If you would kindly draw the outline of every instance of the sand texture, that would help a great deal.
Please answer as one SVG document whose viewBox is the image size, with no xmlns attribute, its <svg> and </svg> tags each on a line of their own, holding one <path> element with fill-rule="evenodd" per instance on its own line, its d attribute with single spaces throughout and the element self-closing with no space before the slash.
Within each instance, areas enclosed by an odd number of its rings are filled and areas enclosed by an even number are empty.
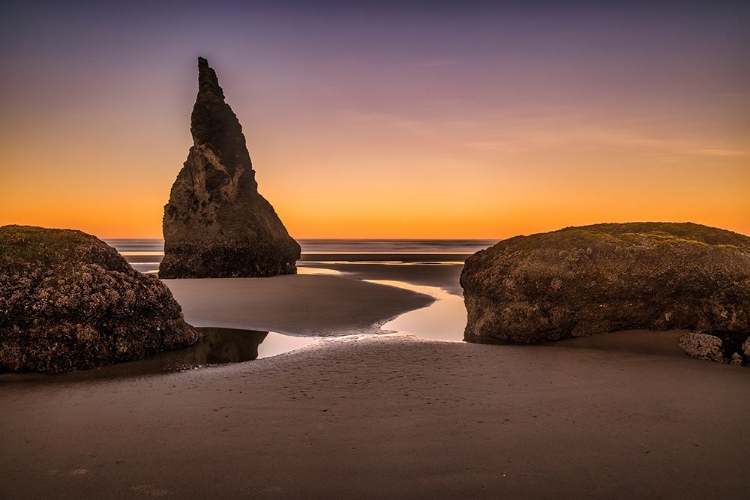
<svg viewBox="0 0 750 500">
<path fill-rule="evenodd" d="M 427 498 L 747 498 L 750 482 L 746 464 L 750 463 L 750 372 L 745 368 L 694 360 L 681 353 L 675 343 L 680 332 L 630 332 L 562 342 L 553 345 L 507 346 L 425 341 L 405 336 L 365 336 L 330 338 L 305 349 L 268 359 L 172 374 L 79 382 L 67 375 L 23 382 L 0 380 L 0 424 L 4 446 L 0 458 L 0 489 L 4 498 Z M 337 285 L 351 295 L 353 279 L 327 276 L 292 276 L 261 280 L 233 280 L 224 287 L 200 279 L 201 292 L 188 280 L 167 283 L 180 301 L 197 296 L 225 307 L 218 314 L 239 322 L 250 313 L 235 310 L 259 307 L 283 289 L 299 302 L 274 319 L 279 310 L 267 311 L 268 326 L 340 332 L 361 320 L 329 313 L 316 317 L 294 310 L 311 300 L 339 301 Z M 361 283 L 361 300 L 414 306 L 403 290 Z M 183 306 L 188 317 L 200 315 L 190 299 Z M 219 299 L 245 292 L 243 304 Z"/>
</svg>

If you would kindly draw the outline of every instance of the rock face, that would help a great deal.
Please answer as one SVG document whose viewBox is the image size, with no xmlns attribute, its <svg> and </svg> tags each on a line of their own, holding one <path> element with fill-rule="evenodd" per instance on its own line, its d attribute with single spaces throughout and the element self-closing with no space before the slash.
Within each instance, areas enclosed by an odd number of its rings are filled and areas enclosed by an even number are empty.
<svg viewBox="0 0 750 500">
<path fill-rule="evenodd" d="M 199 338 L 198 332 L 184 321 L 180 306 L 173 298 L 169 289 L 156 278 L 144 275 L 132 269 L 116 250 L 95 237 L 78 231 L 22 226 L 2 226 L 0 230 L 0 371 L 31 371 L 52 373 L 91 368 L 141 358 L 154 352 L 191 345 Z"/>
<path fill-rule="evenodd" d="M 718 336 L 701 333 L 690 333 L 683 336 L 679 339 L 679 345 L 687 354 L 695 358 L 719 362 L 725 362 L 725 357 L 723 351 L 723 342 Z"/>
<path fill-rule="evenodd" d="M 700 359 L 745 366 L 750 366 L 750 334 L 725 332 L 697 333 L 693 332 L 682 336 L 679 340 L 679 345 L 688 355 Z"/>
<path fill-rule="evenodd" d="M 690 223 L 629 223 L 571 227 L 554 232 L 510 238 L 467 259 L 461 278 L 468 315 L 465 340 L 475 342 L 513 342 L 526 343 L 555 340 L 627 329 L 687 329 L 708 333 L 717 332 L 743 339 L 750 333 L 750 238 L 736 233 Z"/>
<path fill-rule="evenodd" d="M 269 202 L 258 193 L 257 184 L 241 125 L 229 105 L 224 102 L 224 95 L 214 71 L 203 58 L 199 58 L 199 88 L 191 119 L 191 131 L 194 141 L 184 165 L 172 187 L 169 201 L 165 208 L 163 223 L 165 254 L 158 271 L 161 278 L 254 277 L 296 273 L 296 262 L 300 256 L 300 246 L 290 236 Z"/>
</svg>

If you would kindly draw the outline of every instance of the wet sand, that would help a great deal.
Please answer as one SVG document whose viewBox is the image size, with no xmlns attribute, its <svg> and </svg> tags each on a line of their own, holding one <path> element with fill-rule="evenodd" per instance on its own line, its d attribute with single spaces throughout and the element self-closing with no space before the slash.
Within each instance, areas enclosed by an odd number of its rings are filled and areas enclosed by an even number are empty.
<svg viewBox="0 0 750 500">
<path fill-rule="evenodd" d="M 4 498 L 304 498 L 745 498 L 750 487 L 747 465 L 750 461 L 750 370 L 694 360 L 681 354 L 671 341 L 679 334 L 666 332 L 649 348 L 652 332 L 630 332 L 541 346 L 504 346 L 425 341 L 405 336 L 367 336 L 331 338 L 298 351 L 257 361 L 172 374 L 82 383 L 0 382 L 0 428 L 3 438 L 0 485 Z M 264 298 L 264 288 L 286 287 L 289 294 L 300 294 L 302 279 L 262 280 L 256 293 L 247 293 L 244 308 Z M 328 313 L 316 319 L 318 329 L 341 332 L 355 319 Z M 268 326 L 293 325 L 285 308 L 279 318 L 268 312 Z M 403 291 L 369 284 L 362 294 Z M 306 276 L 333 279 L 346 290 L 355 280 L 346 277 Z M 212 317 L 210 308 L 203 311 L 205 322 Z"/>
<path fill-rule="evenodd" d="M 271 278 L 190 279 L 186 280 L 163 280 L 182 307 L 187 322 L 195 326 L 239 328 L 279 332 L 294 335 L 316 335 L 325 336 L 364 333 L 379 333 L 379 325 L 403 312 L 423 307 L 433 302 L 432 298 L 414 292 L 376 285 L 348 277 L 309 275 L 290 275 Z"/>
</svg>

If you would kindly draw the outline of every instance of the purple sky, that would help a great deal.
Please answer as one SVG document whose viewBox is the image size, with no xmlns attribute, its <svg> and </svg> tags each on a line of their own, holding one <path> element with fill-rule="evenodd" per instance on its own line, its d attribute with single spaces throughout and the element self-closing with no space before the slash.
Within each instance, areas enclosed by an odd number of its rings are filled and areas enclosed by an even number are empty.
<svg viewBox="0 0 750 500">
<path fill-rule="evenodd" d="M 626 220 L 694 220 L 750 234 L 750 202 L 741 194 L 750 192 L 750 3 L 653 3 L 573 2 L 563 9 L 557 2 L 355 2 L 191 2 L 5 2 L 0 17 L 3 72 L 0 78 L 0 222 L 78 227 L 101 235 L 159 235 L 162 206 L 190 145 L 189 116 L 196 89 L 196 57 L 203 54 L 217 71 L 228 100 L 242 122 L 263 193 L 273 203 L 293 233 L 302 236 L 456 236 L 498 237 L 573 224 Z M 680 205 L 701 197 L 703 209 Z M 62 212 L 54 206 L 75 204 Z"/>
</svg>

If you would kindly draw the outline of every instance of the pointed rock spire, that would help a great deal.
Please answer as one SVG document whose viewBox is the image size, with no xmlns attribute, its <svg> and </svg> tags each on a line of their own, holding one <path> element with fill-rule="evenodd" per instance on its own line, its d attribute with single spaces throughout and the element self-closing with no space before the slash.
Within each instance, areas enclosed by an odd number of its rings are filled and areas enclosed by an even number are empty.
<svg viewBox="0 0 750 500">
<path fill-rule="evenodd" d="M 198 58 L 199 78 L 199 93 L 209 93 L 224 102 L 225 97 L 223 91 L 218 82 L 217 76 L 214 70 L 208 66 L 208 61 L 204 58 L 200 57 Z"/>
<path fill-rule="evenodd" d="M 269 202 L 258 193 L 254 172 L 240 123 L 229 105 L 224 101 L 225 97 L 215 72 L 204 58 L 198 58 L 199 88 L 191 118 L 191 131 L 194 142 L 171 190 L 169 202 L 165 207 L 163 226 L 165 245 L 165 255 L 158 274 L 163 278 L 237 277 L 265 276 L 296 273 L 296 261 L 300 256 L 300 246 L 290 236 Z"/>
</svg>

